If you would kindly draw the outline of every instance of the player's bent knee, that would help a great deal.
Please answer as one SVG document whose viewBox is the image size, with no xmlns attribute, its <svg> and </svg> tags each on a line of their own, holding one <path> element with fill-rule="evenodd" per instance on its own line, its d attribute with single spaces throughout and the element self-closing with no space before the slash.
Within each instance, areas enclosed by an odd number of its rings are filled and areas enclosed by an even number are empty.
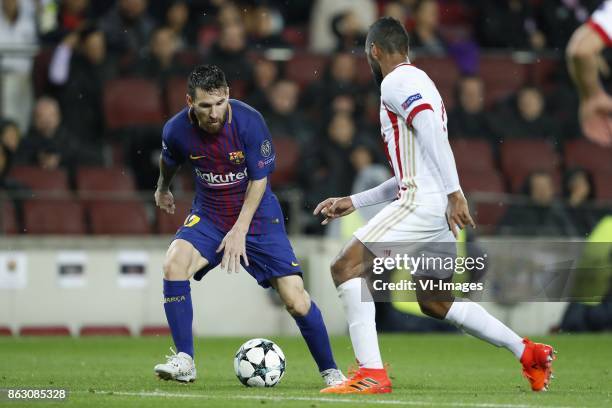
<svg viewBox="0 0 612 408">
<path fill-rule="evenodd" d="M 175 260 L 171 259 L 167 259 L 164 263 L 163 266 L 164 280 L 188 280 L 187 268 Z"/>
<path fill-rule="evenodd" d="M 420 310 L 426 315 L 438 319 L 444 319 L 447 311 L 443 303 L 444 302 L 430 301 L 419 301 Z"/>
<path fill-rule="evenodd" d="M 311 305 L 310 298 L 306 291 L 300 291 L 303 293 L 297 293 L 289 298 L 285 300 L 285 306 L 288 312 L 294 317 L 303 316 L 307 315 L 310 309 Z"/>
<path fill-rule="evenodd" d="M 346 258 L 342 256 L 337 256 L 332 262 L 330 267 L 333 280 L 336 286 L 341 284 L 355 276 L 353 276 L 354 268 Z"/>
</svg>

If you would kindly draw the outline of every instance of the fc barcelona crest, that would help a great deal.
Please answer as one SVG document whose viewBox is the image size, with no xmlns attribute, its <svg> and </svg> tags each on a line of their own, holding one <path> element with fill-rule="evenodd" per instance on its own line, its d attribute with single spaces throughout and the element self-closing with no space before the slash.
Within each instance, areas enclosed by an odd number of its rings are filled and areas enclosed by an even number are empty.
<svg viewBox="0 0 612 408">
<path fill-rule="evenodd" d="M 243 151 L 235 151 L 229 153 L 229 159 L 232 163 L 236 164 L 240 164 L 244 162 L 245 158 L 244 153 Z"/>
</svg>

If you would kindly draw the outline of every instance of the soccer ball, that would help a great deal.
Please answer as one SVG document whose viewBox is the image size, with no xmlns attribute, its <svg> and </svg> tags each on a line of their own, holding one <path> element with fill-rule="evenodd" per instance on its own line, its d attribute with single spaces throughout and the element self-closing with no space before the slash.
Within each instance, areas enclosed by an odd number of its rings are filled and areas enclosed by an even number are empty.
<svg viewBox="0 0 612 408">
<path fill-rule="evenodd" d="M 273 342 L 269 340 L 261 338 L 256 338 L 247 341 L 239 348 L 235 355 L 234 362 L 234 367 L 236 375 L 240 382 L 246 386 L 253 387 L 272 387 L 278 384 L 284 375 L 286 366 L 286 362 L 284 354 L 280 347 Z"/>
</svg>

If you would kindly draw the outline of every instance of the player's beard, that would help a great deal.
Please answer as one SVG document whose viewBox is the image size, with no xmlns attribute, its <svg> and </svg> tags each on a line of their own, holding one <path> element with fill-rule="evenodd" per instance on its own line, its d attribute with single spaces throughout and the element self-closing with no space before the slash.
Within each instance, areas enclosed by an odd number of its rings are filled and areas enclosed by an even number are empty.
<svg viewBox="0 0 612 408">
<path fill-rule="evenodd" d="M 374 77 L 374 79 L 378 87 L 380 87 L 382 83 L 384 77 L 383 76 L 381 68 L 378 62 L 372 59 L 370 61 L 369 60 L 372 73 Z"/>
<path fill-rule="evenodd" d="M 224 126 L 227 115 L 227 111 L 226 111 L 223 116 L 222 118 L 215 122 L 211 122 L 204 119 L 202 119 L 198 118 L 198 122 L 200 127 L 206 132 L 211 134 L 218 133 L 223 127 Z"/>
</svg>

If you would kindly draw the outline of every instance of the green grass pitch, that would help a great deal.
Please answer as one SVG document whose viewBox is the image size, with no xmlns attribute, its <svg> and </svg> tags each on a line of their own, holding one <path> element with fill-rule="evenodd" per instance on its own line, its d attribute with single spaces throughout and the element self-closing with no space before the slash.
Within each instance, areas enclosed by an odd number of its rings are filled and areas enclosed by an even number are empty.
<svg viewBox="0 0 612 408">
<path fill-rule="evenodd" d="M 0 338 L 0 388 L 23 387 L 67 387 L 70 393 L 67 402 L 0 403 L 6 406 L 23 407 L 27 406 L 140 407 L 170 406 L 179 407 L 246 407 L 261 406 L 284 407 L 347 407 L 396 406 L 507 408 L 546 406 L 555 407 L 595 407 L 612 406 L 612 335 L 565 335 L 535 339 L 553 344 L 559 352 L 555 367 L 556 377 L 548 393 L 532 393 L 520 373 L 520 366 L 510 353 L 469 337 L 460 335 L 382 335 L 380 339 L 383 356 L 389 364 L 394 386 L 393 394 L 374 396 L 324 396 L 319 393 L 322 382 L 301 338 L 271 337 L 285 351 L 288 366 L 285 377 L 277 387 L 266 389 L 246 388 L 234 377 L 232 359 L 235 351 L 246 338 L 197 338 L 196 345 L 197 382 L 189 385 L 160 381 L 153 374 L 153 365 L 162 361 L 171 343 L 170 338 L 90 338 L 86 339 L 48 338 Z M 345 369 L 353 359 L 349 338 L 337 337 L 332 339 L 337 362 Z"/>
</svg>

